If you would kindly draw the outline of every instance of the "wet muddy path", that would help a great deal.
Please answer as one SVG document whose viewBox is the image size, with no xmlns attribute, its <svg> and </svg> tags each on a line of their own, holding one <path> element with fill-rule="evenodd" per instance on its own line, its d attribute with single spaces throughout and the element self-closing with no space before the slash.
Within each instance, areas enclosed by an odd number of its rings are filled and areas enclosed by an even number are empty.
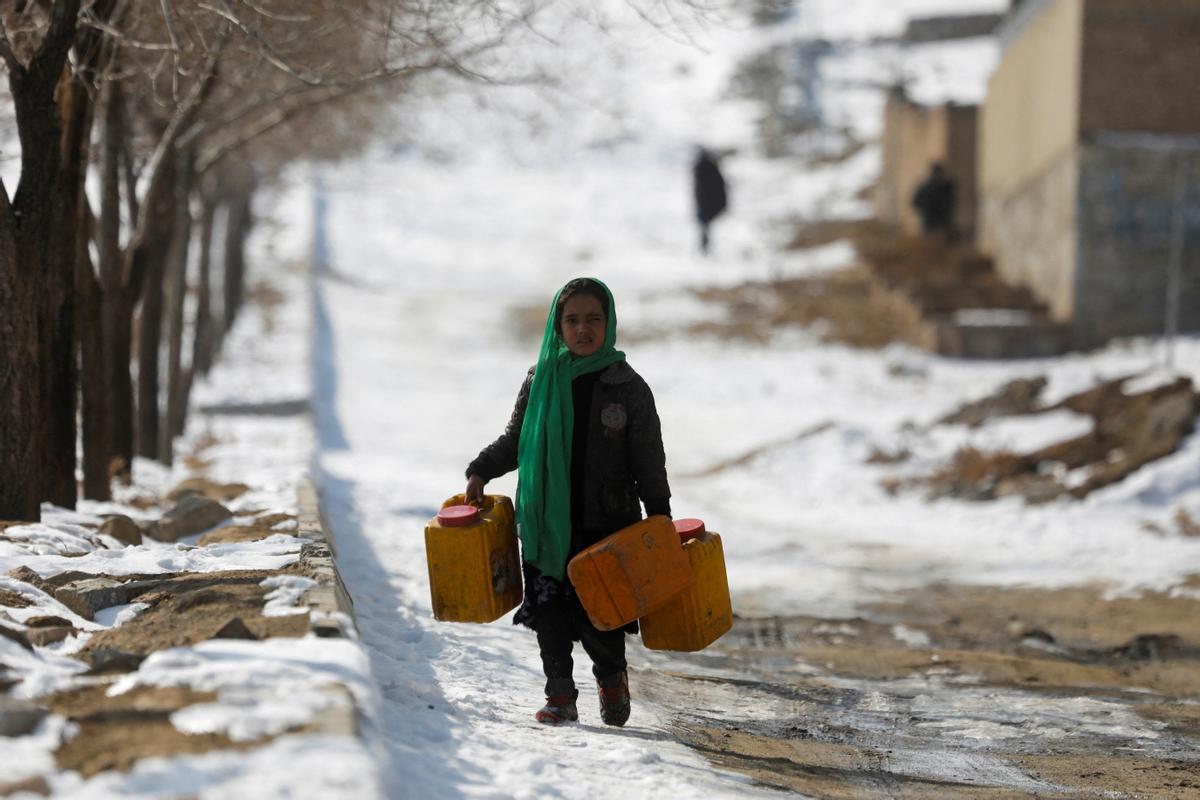
<svg viewBox="0 0 1200 800">
<path fill-rule="evenodd" d="M 1136 598 L 1106 599 L 1102 587 L 1038 590 L 937 586 L 895 595 L 862 608 L 854 618 L 774 617 L 741 620 L 715 647 L 694 656 L 648 653 L 635 682 L 646 696 L 676 710 L 673 734 L 721 767 L 745 773 L 763 785 L 821 798 L 984 798 L 1013 797 L 1200 798 L 1200 578 L 1170 594 L 1148 593 Z"/>
</svg>

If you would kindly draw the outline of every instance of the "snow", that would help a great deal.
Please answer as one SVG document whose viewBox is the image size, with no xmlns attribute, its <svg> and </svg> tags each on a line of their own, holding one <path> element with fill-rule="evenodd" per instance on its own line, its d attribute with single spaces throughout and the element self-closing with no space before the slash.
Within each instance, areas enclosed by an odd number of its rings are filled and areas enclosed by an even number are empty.
<svg viewBox="0 0 1200 800">
<path fill-rule="evenodd" d="M 813 331 L 780 330 L 767 347 L 694 334 L 690 327 L 719 313 L 686 290 L 825 273 L 854 263 L 847 242 L 782 254 L 794 221 L 867 216 L 870 206 L 859 194 L 878 174 L 881 88 L 899 74 L 924 102 L 976 99 L 996 56 L 994 42 L 979 40 L 906 48 L 873 39 L 896 35 L 914 14 L 1003 11 L 1005 0 L 806 0 L 800 12 L 773 29 L 689 24 L 683 35 L 665 36 L 611 2 L 609 36 L 563 22 L 552 46 L 533 37 L 519 58 L 551 67 L 562 87 L 452 88 L 404 107 L 392 138 L 358 158 L 292 173 L 267 204 L 279 224 L 257 228 L 253 267 L 287 298 L 270 319 L 251 312 L 238 321 L 220 364 L 197 390 L 189 442 L 212 436 L 210 478 L 254 485 L 232 510 L 289 509 L 310 465 L 336 539 L 337 564 L 355 604 L 358 636 L 344 639 L 223 640 L 155 653 L 110 689 L 181 685 L 217 691 L 218 700 L 179 710 L 171 719 L 182 731 L 226 733 L 239 742 L 285 733 L 336 713 L 356 715 L 362 736 L 290 732 L 254 750 L 144 760 L 126 774 L 52 775 L 55 796 L 80 797 L 739 797 L 773 795 L 673 741 L 672 709 L 643 688 L 649 670 L 708 668 L 629 643 L 634 714 L 624 730 L 601 726 L 584 654 L 577 652 L 581 723 L 560 730 L 533 723 L 543 681 L 534 636 L 509 624 L 449 625 L 432 620 L 421 530 L 445 497 L 462 490 L 465 463 L 501 431 L 536 348 L 547 304 L 556 287 L 579 274 L 597 275 L 612 287 L 630 361 L 654 390 L 662 420 L 676 516 L 698 516 L 722 536 L 736 613 L 853 616 L 879 595 L 932 582 L 1050 587 L 1102 582 L 1113 596 L 1151 589 L 1185 593 L 1179 584 L 1200 560 L 1200 540 L 1147 533 L 1147 523 L 1171 531 L 1177 508 L 1200 508 L 1200 438 L 1191 436 L 1180 451 L 1085 499 L 1028 506 L 1015 497 L 983 505 L 888 492 L 879 483 L 936 467 L 963 445 L 1024 451 L 1088 432 L 1091 420 L 1065 411 L 997 419 L 975 430 L 931 422 L 1017 377 L 1047 376 L 1046 404 L 1109 378 L 1146 373 L 1162 358 L 1158 339 L 1120 341 L 1098 352 L 1022 362 L 962 362 L 898 346 L 870 352 L 822 342 Z M 151 542 L 119 550 L 81 525 L 109 512 L 138 517 L 132 487 L 107 504 L 85 503 L 76 514 L 48 507 L 45 525 L 8 529 L 27 544 L 0 543 L 0 573 L 26 564 L 45 577 L 68 569 L 117 575 L 279 567 L 295 562 L 303 542 L 281 531 L 258 542 L 197 546 Z M 821 64 L 820 101 L 830 125 L 845 126 L 867 146 L 844 162 L 811 169 L 803 156 L 766 160 L 755 145 L 760 109 L 726 92 L 730 76 L 745 56 L 800 35 L 838 40 Z M 722 164 L 732 187 L 731 213 L 715 225 L 713 257 L 696 255 L 687 178 L 692 148 L 699 141 L 733 151 Z M 30 652 L 0 637 L 0 661 L 28 677 L 14 692 L 26 697 L 77 684 L 85 666 L 66 655 L 82 638 Z M 32 735 L 7 741 L 0 782 L 52 769 L 52 750 L 71 727 L 53 715 Z M 1088 709 L 1038 694 L 1007 712 L 1034 720 L 1046 742 L 1111 711 L 1101 699 Z M 927 723 L 963 739 L 1003 739 L 1012 729 L 980 692 L 974 712 L 929 707 Z M 108 609 L 93 623 L 77 619 L 50 597 L 22 589 L 41 612 L 65 616 L 86 633 L 130 620 L 143 604 Z M 295 613 L 310 580 L 293 576 L 268 579 L 270 613 Z M 221 413 L 221 406 L 309 400 L 313 415 L 264 416 Z M 939 765 L 1021 785 L 1022 775 L 995 760 Z M 137 460 L 138 486 L 165 492 L 181 473 Z M 317 225 L 328 244 L 329 267 L 312 279 L 303 272 Z M 1178 341 L 1179 374 L 1200 378 L 1200 339 Z M 1154 724 L 1114 715 L 1113 736 L 1153 739 Z M 866 462 L 873 450 L 912 451 L 911 461 L 890 467 Z M 894 770 L 928 775 L 916 754 L 896 752 Z M 762 713 L 751 699 L 720 706 L 727 719 Z M 920 647 L 924 633 L 896 625 L 896 639 Z M 489 485 L 490 492 L 514 495 L 515 475 Z M 323 185 L 325 212 L 317 216 L 312 191 Z M 920 699 L 922 684 L 897 682 Z"/>
<path fill-rule="evenodd" d="M 821 342 L 812 331 L 781 330 L 767 348 L 690 333 L 692 324 L 726 313 L 698 303 L 687 289 L 825 272 L 854 263 L 846 243 L 781 255 L 791 221 L 864 216 L 870 208 L 857 194 L 877 175 L 882 78 L 906 65 L 945 98 L 977 97 L 997 54 L 990 40 L 904 48 L 866 40 L 895 33 L 906 14 L 941 11 L 933 4 L 806 3 L 803 13 L 775 30 L 718 29 L 697 33 L 703 53 L 667 39 L 631 55 L 588 41 L 580 51 L 597 66 L 581 75 L 573 54 L 562 62 L 562 75 L 579 87 L 549 122 L 530 94 L 504 91 L 484 108 L 454 96 L 423 107 L 404 130 L 404 147 L 384 148 L 318 172 L 326 197 L 322 225 L 332 268 L 315 282 L 317 470 L 325 511 L 337 535 L 338 559 L 381 692 L 386 788 L 431 796 L 742 796 L 754 790 L 673 743 L 667 726 L 673 712 L 639 690 L 644 669 L 704 669 L 630 644 L 634 713 L 624 731 L 599 727 L 584 655 L 577 656 L 582 722 L 564 730 L 544 730 L 530 721 L 543 683 L 533 636 L 502 621 L 487 626 L 436 624 L 430 610 L 421 530 L 444 498 L 462 489 L 465 464 L 503 429 L 521 380 L 534 357 L 547 303 L 557 286 L 580 274 L 597 275 L 613 288 L 622 329 L 618 344 L 654 390 L 662 421 L 677 516 L 699 516 L 723 536 L 735 610 L 740 614 L 855 615 L 872 597 L 933 582 L 1054 587 L 1103 582 L 1114 595 L 1176 586 L 1200 557 L 1200 541 L 1145 533 L 1147 521 L 1164 525 L 1179 503 L 1200 501 L 1200 442 L 1191 437 L 1181 452 L 1086 500 L 1027 506 L 1016 497 L 984 505 L 886 492 L 879 482 L 941 465 L 963 444 L 1024 451 L 1085 434 L 1092 420 L 1066 411 L 995 420 L 978 429 L 930 427 L 931 421 L 1017 377 L 1047 376 L 1047 395 L 1061 398 L 1104 377 L 1141 372 L 1160 356 L 1155 340 L 1121 341 L 1100 352 L 1021 362 L 962 362 L 898 346 L 869 352 Z M 869 145 L 845 162 L 811 170 L 802 156 L 765 160 L 752 142 L 757 109 L 726 95 L 725 85 L 738 59 L 798 32 L 856 40 L 822 61 L 822 106 Z M 689 214 L 688 158 L 695 140 L 734 150 L 722 164 L 732 187 L 732 212 L 715 226 L 713 258 L 698 258 Z M 865 463 L 873 448 L 914 451 L 908 464 L 882 466 Z M 1181 340 L 1178 360 L 1196 377 L 1200 341 Z M 488 491 L 513 496 L 515 477 L 495 480 Z M 957 4 L 962 11 L 1001 11 L 1003 2 Z M 522 128 L 503 108 L 545 124 Z M 712 467 L 762 449 L 734 469 Z M 305 193 L 316 179 L 298 174 L 295 192 Z M 901 640 L 919 642 L 920 632 L 897 628 Z M 612 763 L 637 764 L 614 775 Z"/>
<path fill-rule="evenodd" d="M 951 447 L 969 447 L 985 452 L 1007 452 L 1019 454 L 1028 454 L 1048 446 L 1084 436 L 1092 431 L 1094 424 L 1092 417 L 1067 410 L 1056 410 L 1034 414 L 995 418 L 976 428 L 958 425 L 946 425 L 933 432 L 938 440 L 944 443 L 942 453 Z"/>
<path fill-rule="evenodd" d="M 308 610 L 306 606 L 297 605 L 306 592 L 319 586 L 317 581 L 302 576 L 288 575 L 271 576 L 263 580 L 260 585 L 272 589 L 266 596 L 265 616 L 279 616 L 300 613 Z"/>
</svg>

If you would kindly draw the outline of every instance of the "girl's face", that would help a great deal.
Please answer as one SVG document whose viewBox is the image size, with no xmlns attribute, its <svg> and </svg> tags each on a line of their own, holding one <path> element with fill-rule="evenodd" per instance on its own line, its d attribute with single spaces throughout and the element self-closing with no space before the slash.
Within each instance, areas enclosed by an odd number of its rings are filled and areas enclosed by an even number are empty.
<svg viewBox="0 0 1200 800">
<path fill-rule="evenodd" d="M 599 299 L 591 295 L 579 293 L 570 297 L 564 305 L 560 325 L 560 335 L 572 355 L 577 358 L 589 356 L 597 352 L 604 343 L 607 322 L 603 307 Z"/>
</svg>

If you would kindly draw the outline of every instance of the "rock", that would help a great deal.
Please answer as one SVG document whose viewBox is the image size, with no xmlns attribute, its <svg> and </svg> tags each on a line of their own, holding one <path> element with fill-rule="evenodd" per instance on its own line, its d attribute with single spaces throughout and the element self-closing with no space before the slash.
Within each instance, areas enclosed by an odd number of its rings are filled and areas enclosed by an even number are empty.
<svg viewBox="0 0 1200 800">
<path fill-rule="evenodd" d="M 14 781 L 0 782 L 0 797 L 5 797 L 17 794 L 30 794 L 42 796 L 50 796 L 51 790 L 44 776 L 39 775 Z"/>
<path fill-rule="evenodd" d="M 23 608 L 32 605 L 32 601 L 20 594 L 6 589 L 0 589 L 0 606 L 12 608 Z"/>
<path fill-rule="evenodd" d="M 1039 410 L 1038 403 L 1042 391 L 1047 383 L 1047 379 L 1039 376 L 1031 379 L 1019 378 L 1009 382 L 990 395 L 964 405 L 938 420 L 938 424 L 961 424 L 976 428 L 993 417 L 1029 414 Z"/>
<path fill-rule="evenodd" d="M 33 646 L 45 646 L 62 641 L 75 633 L 75 628 L 69 626 L 56 626 L 33 628 L 27 629 L 24 633 L 25 638 Z"/>
<path fill-rule="evenodd" d="M 151 537 L 163 542 L 175 542 L 184 537 L 205 531 L 233 517 L 232 512 L 219 503 L 211 499 L 196 495 L 185 496 L 147 532 Z"/>
<path fill-rule="evenodd" d="M 136 670 L 145 657 L 144 656 L 111 647 L 101 647 L 86 652 L 85 657 L 90 667 L 90 673 L 119 671 L 126 672 Z"/>
<path fill-rule="evenodd" d="M 0 696 L 0 736 L 14 737 L 27 735 L 32 732 L 47 714 L 46 710 L 29 702 L 5 696 Z"/>
<path fill-rule="evenodd" d="M 183 481 L 168 492 L 167 499 L 172 502 L 177 502 L 190 495 L 196 495 L 222 502 L 228 502 L 249 491 L 250 486 L 240 483 L 217 483 L 203 477 L 193 477 Z"/>
<path fill-rule="evenodd" d="M 133 546 L 142 544 L 143 537 L 141 528 L 130 517 L 123 515 L 113 515 L 104 521 L 98 530 L 99 533 L 111 536 L 126 545 Z"/>
<path fill-rule="evenodd" d="M 77 613 L 89 620 L 93 620 L 95 612 L 101 609 L 128 603 L 128 593 L 122 583 L 110 578 L 99 576 L 93 576 L 71 582 L 53 590 L 54 597 Z M 79 611 L 80 607 L 86 611 Z"/>
<path fill-rule="evenodd" d="M 254 527 L 240 526 L 234 526 L 219 529 L 206 533 L 197 541 L 200 547 L 217 544 L 224 544 L 255 541 L 267 538 L 275 533 L 268 530 L 262 530 Z"/>
<path fill-rule="evenodd" d="M 251 632 L 241 618 L 233 617 L 215 633 L 212 638 L 217 639 L 243 639 L 254 640 L 258 638 Z"/>
<path fill-rule="evenodd" d="M 8 572 L 8 576 L 20 581 L 31 585 L 47 593 L 51 592 L 48 582 L 44 579 L 36 572 L 27 566 L 22 566 Z"/>
<path fill-rule="evenodd" d="M 30 628 L 42 628 L 66 626 L 71 627 L 70 621 L 61 617 L 55 616 L 38 616 L 25 619 L 25 625 Z"/>
<path fill-rule="evenodd" d="M 0 637 L 7 639 L 16 643 L 27 650 L 32 650 L 32 647 L 26 638 L 24 630 L 13 628 L 0 623 Z"/>
</svg>

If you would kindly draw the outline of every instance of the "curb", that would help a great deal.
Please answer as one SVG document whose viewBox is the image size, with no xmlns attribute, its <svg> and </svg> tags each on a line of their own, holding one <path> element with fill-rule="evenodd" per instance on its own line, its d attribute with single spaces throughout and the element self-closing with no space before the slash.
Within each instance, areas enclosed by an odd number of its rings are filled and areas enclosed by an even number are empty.
<svg viewBox="0 0 1200 800">
<path fill-rule="evenodd" d="M 321 511 L 318 491 L 311 480 L 306 479 L 297 492 L 298 508 L 298 537 L 309 541 L 302 548 L 298 563 L 308 576 L 317 581 L 318 586 L 306 592 L 301 601 L 310 607 L 310 628 L 316 636 L 358 639 L 353 602 L 337 569 L 335 561 L 336 549 L 330 530 Z"/>
</svg>

